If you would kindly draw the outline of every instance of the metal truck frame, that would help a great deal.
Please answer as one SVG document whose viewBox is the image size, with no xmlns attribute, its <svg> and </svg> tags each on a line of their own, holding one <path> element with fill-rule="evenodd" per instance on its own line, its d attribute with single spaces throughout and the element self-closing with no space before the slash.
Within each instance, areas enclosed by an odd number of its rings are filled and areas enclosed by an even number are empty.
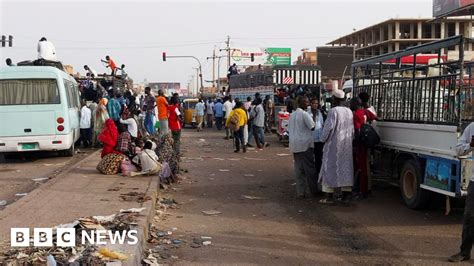
<svg viewBox="0 0 474 266">
<path fill-rule="evenodd" d="M 374 125 L 381 138 L 381 143 L 372 153 L 375 166 L 379 166 L 376 170 L 384 175 L 398 178 L 403 199 L 408 208 L 419 209 L 426 207 L 429 202 L 431 193 L 438 193 L 449 197 L 461 197 L 466 195 L 473 160 L 469 157 L 458 157 L 454 149 L 462 130 L 472 121 L 473 101 L 472 86 L 473 82 L 472 71 L 473 62 L 464 62 L 464 49 L 472 41 L 461 36 L 455 36 L 450 38 L 413 47 L 403 50 L 353 62 L 352 67 L 353 97 L 364 91 L 370 94 L 370 102 L 376 110 L 379 120 Z M 417 62 L 417 58 L 427 54 L 437 54 L 436 58 L 422 64 Z M 412 57 L 412 63 L 406 64 L 406 57 Z"/>
</svg>

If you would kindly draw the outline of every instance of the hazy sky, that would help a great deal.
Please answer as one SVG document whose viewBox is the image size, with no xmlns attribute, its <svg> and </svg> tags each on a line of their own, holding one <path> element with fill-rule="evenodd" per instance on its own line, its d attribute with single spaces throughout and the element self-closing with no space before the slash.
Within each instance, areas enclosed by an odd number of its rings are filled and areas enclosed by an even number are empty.
<svg viewBox="0 0 474 266">
<path fill-rule="evenodd" d="M 119 64 L 126 64 L 129 74 L 137 82 L 142 82 L 145 78 L 149 81 L 180 82 L 184 88 L 194 73 L 197 63 L 188 59 L 170 59 L 166 62 L 162 62 L 162 52 L 166 51 L 168 55 L 193 55 L 201 59 L 205 81 L 212 79 L 212 61 L 205 58 L 212 55 L 213 48 L 224 48 L 227 34 L 231 37 L 231 47 L 292 47 L 292 61 L 296 60 L 302 48 L 314 48 L 351 32 L 353 28 L 360 29 L 390 18 L 400 17 L 432 17 L 432 0 L 396 1 L 307 1 L 303 2 L 287 1 L 262 1 L 258 2 L 242 1 L 189 2 L 177 1 L 50 1 L 12 1 L 0 0 L 0 23 L 1 35 L 14 35 L 14 48 L 0 48 L 0 64 L 4 65 L 5 59 L 9 57 L 15 62 L 35 58 L 37 42 L 43 35 L 55 44 L 59 59 L 64 63 L 73 65 L 75 70 L 83 72 L 82 65 L 87 64 L 95 68 L 100 74 L 107 71 L 99 60 L 109 54 Z M 226 64 L 224 58 L 221 62 L 221 75 L 225 75 Z"/>
</svg>

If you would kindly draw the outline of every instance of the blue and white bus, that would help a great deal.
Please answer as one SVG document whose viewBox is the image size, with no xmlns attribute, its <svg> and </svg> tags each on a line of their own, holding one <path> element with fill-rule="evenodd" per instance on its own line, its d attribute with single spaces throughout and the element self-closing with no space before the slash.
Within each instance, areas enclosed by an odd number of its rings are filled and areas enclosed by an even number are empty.
<svg viewBox="0 0 474 266">
<path fill-rule="evenodd" d="M 0 153 L 39 151 L 58 151 L 65 156 L 74 156 L 74 144 L 79 137 L 80 101 L 78 86 L 74 78 L 63 71 L 51 66 L 16 66 L 0 68 Z"/>
</svg>

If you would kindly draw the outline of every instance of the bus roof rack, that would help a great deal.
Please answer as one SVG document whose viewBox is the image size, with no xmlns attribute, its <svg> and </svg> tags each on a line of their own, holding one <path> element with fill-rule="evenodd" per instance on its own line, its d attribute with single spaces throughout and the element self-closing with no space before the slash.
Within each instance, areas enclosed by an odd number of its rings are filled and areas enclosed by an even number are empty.
<svg viewBox="0 0 474 266">
<path fill-rule="evenodd" d="M 17 66 L 48 66 L 55 67 L 62 71 L 65 71 L 62 63 L 58 61 L 51 61 L 42 59 L 38 59 L 33 61 L 29 60 L 23 61 L 17 63 Z"/>
</svg>

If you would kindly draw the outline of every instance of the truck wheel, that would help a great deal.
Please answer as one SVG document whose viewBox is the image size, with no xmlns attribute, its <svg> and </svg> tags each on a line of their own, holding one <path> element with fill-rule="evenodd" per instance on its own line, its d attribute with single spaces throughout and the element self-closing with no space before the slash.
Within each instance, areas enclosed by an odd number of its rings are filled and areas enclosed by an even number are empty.
<svg viewBox="0 0 474 266">
<path fill-rule="evenodd" d="M 429 202 L 429 192 L 421 188 L 420 185 L 422 182 L 422 172 L 419 165 L 416 160 L 409 160 L 404 163 L 400 176 L 400 188 L 402 193 L 402 197 L 406 205 L 411 209 L 421 209 L 426 208 Z"/>
<path fill-rule="evenodd" d="M 69 149 L 60 151 L 60 155 L 63 156 L 68 157 L 72 157 L 74 154 L 75 151 L 74 142 Z"/>
</svg>

